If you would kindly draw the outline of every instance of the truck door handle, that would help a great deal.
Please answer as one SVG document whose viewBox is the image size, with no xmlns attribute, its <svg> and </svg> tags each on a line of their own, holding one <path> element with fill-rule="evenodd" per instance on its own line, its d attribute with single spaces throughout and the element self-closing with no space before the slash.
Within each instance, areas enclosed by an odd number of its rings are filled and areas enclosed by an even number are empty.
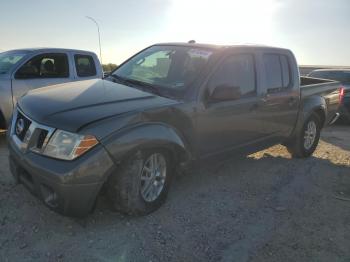
<svg viewBox="0 0 350 262">
<path fill-rule="evenodd" d="M 265 103 L 267 102 L 267 98 L 266 97 L 262 97 L 260 100 L 260 102 Z"/>
<path fill-rule="evenodd" d="M 262 103 L 266 103 L 268 100 L 270 96 L 268 95 L 270 94 L 266 94 L 266 95 L 260 98 L 260 102 Z"/>
<path fill-rule="evenodd" d="M 293 106 L 295 104 L 296 100 L 296 98 L 295 97 L 291 97 L 290 99 L 289 97 L 288 104 L 289 106 Z"/>
<path fill-rule="evenodd" d="M 249 111 L 253 112 L 258 110 L 259 106 L 259 105 L 260 104 L 256 103 L 252 105 Z"/>
</svg>

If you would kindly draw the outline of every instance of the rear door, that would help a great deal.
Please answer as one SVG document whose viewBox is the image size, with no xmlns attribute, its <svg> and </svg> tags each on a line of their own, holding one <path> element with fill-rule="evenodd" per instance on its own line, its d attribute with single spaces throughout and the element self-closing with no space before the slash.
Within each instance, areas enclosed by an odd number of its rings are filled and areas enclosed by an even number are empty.
<svg viewBox="0 0 350 262">
<path fill-rule="evenodd" d="M 230 54 L 225 58 L 213 74 L 205 87 L 205 92 L 209 95 L 204 95 L 205 105 L 203 109 L 198 112 L 197 125 L 197 132 L 199 155 L 204 156 L 235 148 L 247 144 L 251 144 L 264 136 L 263 127 L 263 123 L 258 112 L 258 105 L 260 101 L 258 97 L 258 92 L 256 66 L 254 54 L 247 53 L 239 54 Z M 224 86 L 232 88 L 232 92 L 237 93 L 237 97 L 230 100 L 225 99 L 214 101 L 210 98 L 216 89 Z"/>
<path fill-rule="evenodd" d="M 264 123 L 264 128 L 267 133 L 275 136 L 286 137 L 290 135 L 296 123 L 297 119 L 300 100 L 299 79 L 299 74 L 293 66 L 296 63 L 294 57 L 287 53 L 263 53 L 261 57 L 262 65 L 263 68 L 264 90 L 263 104 L 260 110 Z"/>
<path fill-rule="evenodd" d="M 48 53 L 40 54 L 35 56 L 30 59 L 19 68 L 14 74 L 12 78 L 12 86 L 14 99 L 14 103 L 16 103 L 17 99 L 32 89 L 38 88 L 51 85 L 59 84 L 71 81 L 70 76 L 70 70 L 69 66 L 68 57 L 66 53 Z"/>
</svg>

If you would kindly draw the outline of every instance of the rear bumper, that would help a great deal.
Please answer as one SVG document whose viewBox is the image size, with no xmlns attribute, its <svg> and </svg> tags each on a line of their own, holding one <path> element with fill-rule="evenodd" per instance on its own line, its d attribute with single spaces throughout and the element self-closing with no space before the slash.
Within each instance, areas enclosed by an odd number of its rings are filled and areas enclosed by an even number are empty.
<svg viewBox="0 0 350 262">
<path fill-rule="evenodd" d="M 72 161 L 62 161 L 46 157 L 30 152 L 22 153 L 10 139 L 9 142 L 9 154 L 10 169 L 16 181 L 23 184 L 33 194 L 43 201 L 46 206 L 55 211 L 61 214 L 69 216 L 82 217 L 90 213 L 95 203 L 96 198 L 102 186 L 107 178 L 114 168 L 114 163 L 101 145 L 76 160 Z"/>
<path fill-rule="evenodd" d="M 329 125 L 331 125 L 335 123 L 339 118 L 340 117 L 340 113 L 336 113 L 329 123 Z"/>
</svg>

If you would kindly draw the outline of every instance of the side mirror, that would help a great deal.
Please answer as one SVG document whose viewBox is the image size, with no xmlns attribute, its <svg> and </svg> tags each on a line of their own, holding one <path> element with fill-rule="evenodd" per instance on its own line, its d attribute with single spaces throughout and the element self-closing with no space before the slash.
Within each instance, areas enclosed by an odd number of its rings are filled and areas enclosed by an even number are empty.
<svg viewBox="0 0 350 262">
<path fill-rule="evenodd" d="M 219 102 L 223 101 L 236 100 L 240 98 L 241 96 L 241 92 L 240 87 L 235 86 L 221 85 L 216 87 L 210 97 L 210 101 L 213 102 Z"/>
<path fill-rule="evenodd" d="M 22 66 L 17 72 L 15 76 L 17 78 L 34 78 L 38 76 L 38 71 L 36 67 L 32 65 L 27 65 L 29 64 Z"/>
</svg>

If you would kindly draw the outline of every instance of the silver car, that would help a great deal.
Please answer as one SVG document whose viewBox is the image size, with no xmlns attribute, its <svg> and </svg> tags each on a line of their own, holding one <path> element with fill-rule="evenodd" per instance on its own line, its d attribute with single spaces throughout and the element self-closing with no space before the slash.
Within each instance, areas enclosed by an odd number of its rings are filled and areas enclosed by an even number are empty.
<svg viewBox="0 0 350 262">
<path fill-rule="evenodd" d="M 46 86 L 82 80 L 97 78 L 102 78 L 102 69 L 99 61 L 97 57 L 94 53 L 80 50 L 49 48 L 36 48 L 34 49 L 22 49 L 9 51 L 0 53 L 0 129 L 6 129 L 14 107 L 18 99 L 30 90 Z"/>
</svg>

